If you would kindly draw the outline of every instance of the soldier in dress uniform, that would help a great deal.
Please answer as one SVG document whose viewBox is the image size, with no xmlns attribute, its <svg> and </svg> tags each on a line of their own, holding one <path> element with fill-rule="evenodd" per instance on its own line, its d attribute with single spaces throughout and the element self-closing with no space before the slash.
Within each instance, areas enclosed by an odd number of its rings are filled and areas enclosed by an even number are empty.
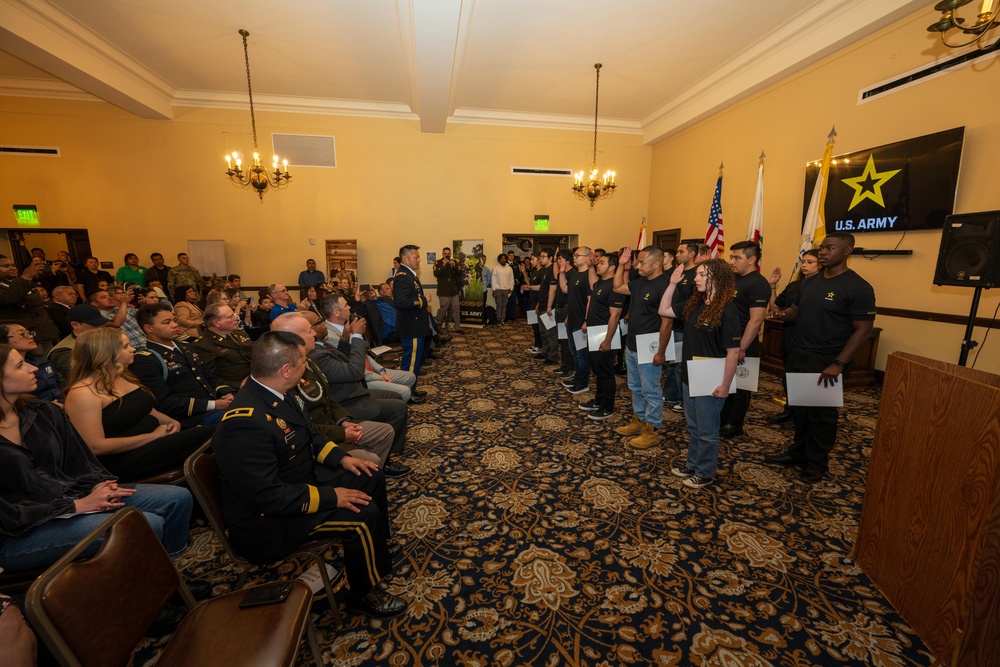
<svg viewBox="0 0 1000 667">
<path fill-rule="evenodd" d="M 203 364 L 212 375 L 235 391 L 239 388 L 250 372 L 250 363 L 252 344 L 250 337 L 240 329 L 238 317 L 229 306 L 219 303 L 207 307 L 204 313 L 205 333 L 192 346 L 198 353 Z"/>
<path fill-rule="evenodd" d="M 395 307 L 398 311 L 396 325 L 399 338 L 403 351 L 399 369 L 413 373 L 419 382 L 420 369 L 424 354 L 425 338 L 432 334 L 427 311 L 428 300 L 417 277 L 417 270 L 420 264 L 419 247 L 414 245 L 406 245 L 400 248 L 400 257 L 401 265 L 396 274 L 392 289 Z M 416 382 L 412 389 L 416 390 Z"/>
<path fill-rule="evenodd" d="M 254 345 L 251 374 L 213 438 L 213 447 L 219 467 L 223 511 L 235 549 L 252 563 L 265 564 L 286 556 L 307 540 L 337 537 L 343 541 L 349 589 L 347 607 L 376 618 L 390 618 L 404 613 L 407 603 L 379 585 L 391 571 L 393 557 L 403 550 L 397 543 L 389 548 L 389 527 L 384 476 L 374 463 L 353 457 L 311 427 L 302 399 L 289 393 L 297 385 L 307 365 L 305 341 L 299 335 L 274 330 L 263 335 Z"/>
<path fill-rule="evenodd" d="M 188 344 L 177 341 L 180 329 L 169 306 L 162 304 L 146 305 L 138 311 L 137 320 L 148 340 L 147 348 L 136 353 L 131 369 L 136 376 L 153 394 L 157 401 L 157 409 L 180 422 L 183 428 L 218 423 L 224 410 L 228 409 L 233 399 L 233 389 L 215 379 L 202 363 L 197 352 Z"/>
</svg>

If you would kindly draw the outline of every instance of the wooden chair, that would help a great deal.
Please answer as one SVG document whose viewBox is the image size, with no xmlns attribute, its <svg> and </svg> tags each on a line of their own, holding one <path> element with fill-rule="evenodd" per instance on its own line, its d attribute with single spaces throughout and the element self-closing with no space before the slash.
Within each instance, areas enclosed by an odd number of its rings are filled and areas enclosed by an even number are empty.
<svg viewBox="0 0 1000 667">
<path fill-rule="evenodd" d="M 220 492 L 219 469 L 214 455 L 205 451 L 212 445 L 210 440 L 187 459 L 184 466 L 185 477 L 189 487 L 202 509 L 229 559 L 240 567 L 241 571 L 235 589 L 242 588 L 253 565 L 235 551 L 228 537 L 228 531 L 222 510 Z M 343 569 L 332 582 L 329 578 L 323 554 L 335 545 L 335 540 L 325 539 L 308 541 L 298 546 L 287 558 L 308 558 L 317 564 L 335 621 L 337 627 L 341 626 L 341 616 L 335 593 L 343 587 L 347 580 Z"/>
<path fill-rule="evenodd" d="M 311 592 L 305 584 L 292 580 L 292 591 L 282 603 L 239 609 L 244 591 L 231 592 L 196 606 L 190 592 L 142 513 L 136 508 L 124 508 L 112 516 L 52 566 L 29 588 L 26 609 L 34 628 L 63 666 L 82 667 L 107 667 L 127 664 L 133 651 L 175 592 L 179 592 L 190 612 L 185 616 L 158 660 L 157 665 L 221 664 L 294 666 L 304 632 L 317 665 L 323 662 L 310 618 Z M 73 562 L 86 548 L 103 536 L 103 542 L 96 554 L 89 559 Z"/>
</svg>

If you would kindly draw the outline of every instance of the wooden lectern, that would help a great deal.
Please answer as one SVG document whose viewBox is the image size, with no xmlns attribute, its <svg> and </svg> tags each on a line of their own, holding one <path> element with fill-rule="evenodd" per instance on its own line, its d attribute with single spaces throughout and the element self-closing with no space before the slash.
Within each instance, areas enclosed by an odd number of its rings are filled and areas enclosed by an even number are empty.
<svg viewBox="0 0 1000 667">
<path fill-rule="evenodd" d="M 899 352 L 889 355 L 854 559 L 943 664 L 952 667 L 1000 666 L 1000 376 Z"/>
</svg>

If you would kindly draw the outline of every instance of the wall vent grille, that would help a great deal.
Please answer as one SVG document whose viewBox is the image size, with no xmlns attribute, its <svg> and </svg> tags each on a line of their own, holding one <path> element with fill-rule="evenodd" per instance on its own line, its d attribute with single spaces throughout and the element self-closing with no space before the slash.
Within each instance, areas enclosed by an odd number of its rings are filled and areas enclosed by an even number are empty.
<svg viewBox="0 0 1000 667">
<path fill-rule="evenodd" d="M 61 157 L 60 149 L 56 147 L 28 146 L 6 145 L 0 145 L 0 155 L 42 156 Z"/>
<path fill-rule="evenodd" d="M 545 176 L 572 176 L 573 173 L 571 169 L 544 168 L 530 167 L 512 167 L 510 172 L 514 175 Z"/>
<path fill-rule="evenodd" d="M 955 69 L 983 59 L 995 57 L 1000 51 L 1000 40 L 997 40 L 994 44 L 982 51 L 974 49 L 956 56 L 940 59 L 930 64 L 907 72 L 892 79 L 880 83 L 859 92 L 858 104 L 860 104 L 900 89 L 917 85 L 923 81 L 943 75 Z"/>
<path fill-rule="evenodd" d="M 287 159 L 290 166 L 317 167 L 336 168 L 336 158 L 335 137 L 331 136 L 284 134 L 272 134 L 273 153 L 283 160 Z M 262 156 L 262 161 L 270 164 L 269 156 Z"/>
</svg>

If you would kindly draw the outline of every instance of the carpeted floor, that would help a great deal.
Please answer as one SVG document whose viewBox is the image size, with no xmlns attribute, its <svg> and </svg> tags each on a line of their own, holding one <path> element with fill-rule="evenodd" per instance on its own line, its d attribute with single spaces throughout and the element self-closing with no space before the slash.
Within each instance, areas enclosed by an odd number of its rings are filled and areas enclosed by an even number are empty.
<svg viewBox="0 0 1000 667">
<path fill-rule="evenodd" d="M 341 630 L 333 627 L 329 610 L 317 620 L 326 665 L 751 665 L 931 665 L 934 658 L 849 557 L 859 518 L 878 401 L 876 390 L 851 392 L 846 396 L 848 422 L 841 432 L 828 480 L 812 487 L 797 480 L 792 472 L 761 465 L 762 454 L 783 449 L 792 431 L 768 425 L 765 417 L 781 409 L 770 399 L 781 389 L 777 379 L 766 375 L 752 405 L 746 435 L 723 443 L 718 481 L 704 490 L 689 490 L 669 474 L 669 467 L 683 461 L 686 443 L 682 416 L 666 410 L 662 446 L 641 452 L 627 448 L 611 428 L 631 415 L 623 377 L 619 379 L 618 416 L 602 423 L 587 420 L 577 405 L 593 395 L 570 396 L 548 369 L 528 358 L 532 331 L 522 322 L 472 331 L 445 347 L 446 359 L 428 368 L 421 385 L 431 394 L 425 404 L 411 407 L 408 453 L 402 460 L 415 470 L 407 478 L 389 483 L 395 533 L 406 543 L 406 553 L 389 581 L 389 589 L 410 601 L 408 615 L 385 623 L 348 615 Z M 191 578 L 217 581 L 216 593 L 224 592 L 237 578 L 208 529 L 194 532 L 195 547 L 180 563 Z M 163 639 L 147 643 L 135 664 L 151 663 Z M 296 574 L 294 565 L 262 573 L 258 581 Z M 300 664 L 310 664 L 305 649 Z"/>
</svg>

